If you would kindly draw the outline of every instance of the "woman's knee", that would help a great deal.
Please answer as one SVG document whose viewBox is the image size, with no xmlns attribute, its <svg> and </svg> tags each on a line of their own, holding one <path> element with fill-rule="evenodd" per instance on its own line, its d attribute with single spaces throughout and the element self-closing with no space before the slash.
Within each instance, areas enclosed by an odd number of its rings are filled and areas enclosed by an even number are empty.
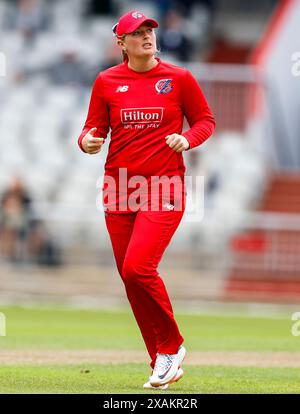
<svg viewBox="0 0 300 414">
<path fill-rule="evenodd" d="M 124 283 L 136 283 L 150 272 L 146 269 L 134 258 L 128 258 L 124 260 L 122 271 L 122 276 Z"/>
<path fill-rule="evenodd" d="M 136 280 L 137 276 L 138 276 L 136 267 L 134 261 L 132 260 L 125 259 L 123 264 L 122 271 L 122 276 L 124 283 L 132 282 Z"/>
</svg>

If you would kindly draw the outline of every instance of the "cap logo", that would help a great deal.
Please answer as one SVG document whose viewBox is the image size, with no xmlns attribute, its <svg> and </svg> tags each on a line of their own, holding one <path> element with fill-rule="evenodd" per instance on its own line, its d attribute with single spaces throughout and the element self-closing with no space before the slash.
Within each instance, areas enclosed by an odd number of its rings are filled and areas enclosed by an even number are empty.
<svg viewBox="0 0 300 414">
<path fill-rule="evenodd" d="M 134 12 L 132 13 L 132 17 L 134 17 L 136 19 L 142 18 L 143 16 L 143 14 L 139 12 Z"/>
</svg>

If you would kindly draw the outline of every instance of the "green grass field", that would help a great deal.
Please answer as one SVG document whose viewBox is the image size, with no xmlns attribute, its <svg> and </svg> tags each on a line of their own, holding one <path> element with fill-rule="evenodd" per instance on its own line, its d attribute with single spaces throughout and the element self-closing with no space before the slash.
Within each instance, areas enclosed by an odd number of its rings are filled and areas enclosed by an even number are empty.
<svg viewBox="0 0 300 414">
<path fill-rule="evenodd" d="M 28 350 L 66 350 L 90 350 L 94 349 L 113 350 L 144 350 L 144 345 L 135 321 L 129 310 L 121 311 L 74 310 L 66 309 L 1 307 L 0 312 L 5 313 L 7 325 L 7 337 L 0 337 L 0 356 L 2 350 L 14 350 L 22 352 Z M 142 387 L 150 372 L 147 357 L 144 363 L 118 364 L 110 363 L 104 364 L 86 363 L 50 365 L 34 363 L 30 364 L 19 364 L 2 360 L 0 372 L 0 393 L 154 393 L 150 390 L 145 392 Z M 186 339 L 185 344 L 189 351 L 216 351 L 220 352 L 237 351 L 252 351 L 268 354 L 281 351 L 295 353 L 295 358 L 299 359 L 300 338 L 291 336 L 291 318 L 265 318 L 199 315 L 193 314 L 175 314 L 182 333 Z M 300 368 L 249 367 L 246 360 L 239 366 L 184 365 L 185 375 L 182 380 L 161 393 L 300 393 Z"/>
</svg>

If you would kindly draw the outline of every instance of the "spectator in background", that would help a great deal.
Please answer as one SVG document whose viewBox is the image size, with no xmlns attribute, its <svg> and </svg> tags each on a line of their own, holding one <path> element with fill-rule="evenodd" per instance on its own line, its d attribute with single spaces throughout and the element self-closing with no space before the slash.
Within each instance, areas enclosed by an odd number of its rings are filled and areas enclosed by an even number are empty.
<svg viewBox="0 0 300 414">
<path fill-rule="evenodd" d="M 91 16 L 100 15 L 111 15 L 116 13 L 116 11 L 112 0 L 89 0 L 87 7 L 87 15 L 93 15 Z"/>
<path fill-rule="evenodd" d="M 28 260 L 38 264 L 53 265 L 59 265 L 61 262 L 58 248 L 50 238 L 47 231 L 41 222 L 33 218 L 31 198 L 22 181 L 19 177 L 15 177 L 8 188 L 1 197 L 0 206 L 0 254 L 13 263 L 19 263 Z"/>
<path fill-rule="evenodd" d="M 22 255 L 24 244 L 30 228 L 31 216 L 31 200 L 29 195 L 24 187 L 22 182 L 19 178 L 15 178 L 12 183 L 2 196 L 0 206 L 1 206 L 0 213 L 0 246 L 5 257 L 11 261 L 18 261 Z"/>
<path fill-rule="evenodd" d="M 42 72 L 44 70 L 51 83 L 58 86 L 65 85 L 77 86 L 84 85 L 88 83 L 87 68 L 84 64 L 80 59 L 77 52 L 75 45 L 67 44 L 62 46 L 60 54 L 57 60 L 50 65 L 46 67 L 41 69 Z"/>
<path fill-rule="evenodd" d="M 48 232 L 43 222 L 39 220 L 35 220 L 32 222 L 31 229 L 28 239 L 28 250 L 30 255 L 34 258 L 35 262 L 39 265 L 52 266 L 56 266 L 61 264 L 61 256 L 59 248 L 49 236 Z"/>
<path fill-rule="evenodd" d="M 39 0 L 17 0 L 13 6 L 9 1 L 10 9 L 6 21 L 6 25 L 8 29 L 20 31 L 27 45 L 33 42 L 37 33 L 48 28 L 48 17 L 43 3 Z"/>
<path fill-rule="evenodd" d="M 111 67 L 119 64 L 123 62 L 120 56 L 120 52 L 118 46 L 114 43 L 110 43 L 105 52 L 105 57 L 103 65 L 102 63 L 101 71 L 103 71 Z M 96 76 L 99 72 L 99 67 L 97 67 L 98 68 L 95 68 L 94 78 L 95 80 Z"/>
<path fill-rule="evenodd" d="M 159 40 L 159 44 L 163 53 L 166 52 L 170 55 L 174 56 L 175 59 L 182 61 L 188 61 L 190 58 L 193 51 L 192 45 L 188 38 L 184 35 L 184 19 L 182 15 L 178 10 L 174 9 L 168 11 L 164 19 L 164 23 L 160 35 Z"/>
<path fill-rule="evenodd" d="M 48 80 L 51 85 L 60 86 L 71 86 L 76 88 L 81 86 L 90 85 L 91 81 L 91 72 L 93 68 L 91 69 L 88 63 L 84 62 L 79 56 L 79 53 L 76 45 L 72 42 L 67 42 L 60 46 L 60 49 L 55 60 L 50 63 L 45 64 L 28 69 L 24 69 L 22 73 L 23 79 L 33 78 L 37 75 L 42 75 Z"/>
<path fill-rule="evenodd" d="M 194 6 L 198 6 L 200 5 L 210 10 L 212 10 L 214 6 L 215 0 L 173 0 L 172 3 L 173 3 L 173 7 L 180 7 L 180 9 L 185 17 L 190 17 L 193 10 Z"/>
</svg>

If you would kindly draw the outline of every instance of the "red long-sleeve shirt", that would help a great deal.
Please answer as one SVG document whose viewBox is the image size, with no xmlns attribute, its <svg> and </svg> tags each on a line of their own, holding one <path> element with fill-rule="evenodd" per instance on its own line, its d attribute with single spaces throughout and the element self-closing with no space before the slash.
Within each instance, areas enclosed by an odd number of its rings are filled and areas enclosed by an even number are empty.
<svg viewBox="0 0 300 414">
<path fill-rule="evenodd" d="M 78 141 L 79 146 L 83 150 L 81 143 L 84 136 L 91 128 L 96 127 L 98 132 L 93 135 L 106 138 L 111 127 L 111 137 L 105 167 L 105 175 L 114 177 L 118 183 L 119 168 L 126 168 L 128 177 L 139 175 L 149 178 L 153 176 L 179 176 L 184 177 L 185 167 L 182 153 L 177 153 L 167 145 L 165 137 L 173 133 L 181 134 L 188 140 L 191 149 L 201 144 L 211 136 L 215 127 L 215 121 L 212 113 L 197 81 L 187 69 L 168 63 L 157 58 L 158 64 L 153 68 L 145 72 L 137 72 L 129 68 L 127 61 L 101 72 L 97 77 L 93 87 L 87 118 L 83 129 Z M 184 116 L 185 116 L 191 129 L 182 134 Z"/>
</svg>

